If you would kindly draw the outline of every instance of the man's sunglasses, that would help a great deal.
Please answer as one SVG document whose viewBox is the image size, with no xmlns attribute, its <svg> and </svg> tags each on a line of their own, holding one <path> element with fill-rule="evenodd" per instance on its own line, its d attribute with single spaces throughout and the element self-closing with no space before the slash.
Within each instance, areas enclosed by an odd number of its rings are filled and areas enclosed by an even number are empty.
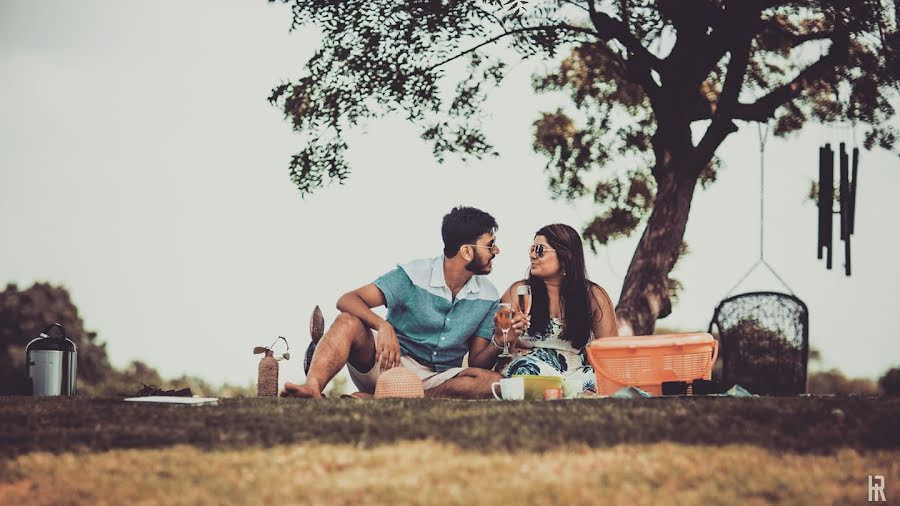
<svg viewBox="0 0 900 506">
<path fill-rule="evenodd" d="M 481 248 L 485 248 L 489 249 L 493 253 L 497 251 L 499 251 L 499 249 L 496 244 L 496 243 L 492 242 L 487 245 L 470 244 L 470 246 Z"/>
<path fill-rule="evenodd" d="M 530 252 L 535 254 L 537 258 L 541 258 L 544 256 L 545 252 L 550 251 L 554 252 L 557 250 L 547 247 L 542 244 L 531 245 Z"/>
</svg>

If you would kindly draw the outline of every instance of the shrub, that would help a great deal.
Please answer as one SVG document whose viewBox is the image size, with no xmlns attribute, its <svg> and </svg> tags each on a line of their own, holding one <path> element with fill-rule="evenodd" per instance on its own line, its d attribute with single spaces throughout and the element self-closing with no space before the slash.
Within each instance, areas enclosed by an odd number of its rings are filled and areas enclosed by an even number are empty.
<svg viewBox="0 0 900 506">
<path fill-rule="evenodd" d="M 836 369 L 831 369 L 830 371 L 818 372 L 810 374 L 808 382 L 808 392 L 814 394 L 825 394 L 848 395 L 852 394 L 867 395 L 877 395 L 878 389 L 874 381 L 869 379 L 857 378 L 850 379 L 845 377 L 843 373 Z"/>
<path fill-rule="evenodd" d="M 883 394 L 890 396 L 900 396 L 900 367 L 896 367 L 889 370 L 879 379 L 878 384 Z"/>
</svg>

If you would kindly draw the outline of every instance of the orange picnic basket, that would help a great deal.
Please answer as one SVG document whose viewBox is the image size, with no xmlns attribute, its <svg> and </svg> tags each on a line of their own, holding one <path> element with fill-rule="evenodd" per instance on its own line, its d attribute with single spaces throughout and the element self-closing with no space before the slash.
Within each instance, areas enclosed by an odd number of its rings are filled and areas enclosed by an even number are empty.
<svg viewBox="0 0 900 506">
<path fill-rule="evenodd" d="M 586 347 L 587 357 L 596 374 L 598 394 L 608 396 L 626 386 L 635 386 L 655 396 L 662 395 L 662 382 L 674 381 L 691 382 L 697 379 L 711 379 L 712 369 L 718 355 L 718 343 L 709 333 L 688 333 L 647 336 L 601 338 L 593 341 Z"/>
</svg>

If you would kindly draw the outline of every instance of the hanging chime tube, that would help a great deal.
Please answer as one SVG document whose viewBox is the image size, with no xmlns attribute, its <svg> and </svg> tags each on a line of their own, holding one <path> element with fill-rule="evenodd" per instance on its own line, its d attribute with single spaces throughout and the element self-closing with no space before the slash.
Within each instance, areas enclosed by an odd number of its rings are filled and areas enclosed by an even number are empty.
<svg viewBox="0 0 900 506">
<path fill-rule="evenodd" d="M 852 179 L 850 183 L 850 207 L 849 230 L 849 234 L 854 234 L 855 218 L 856 195 L 858 175 L 859 153 L 859 148 L 854 147 L 852 154 Z"/>
<path fill-rule="evenodd" d="M 817 197 L 818 215 L 817 259 L 823 259 L 823 251 L 825 244 L 825 214 L 826 202 L 824 199 L 825 194 L 824 190 L 825 170 L 826 158 L 827 154 L 825 145 L 819 148 L 819 175 L 818 177 L 819 189 Z"/>
<path fill-rule="evenodd" d="M 834 172 L 834 152 L 831 148 L 831 144 L 826 144 L 825 149 L 825 159 L 824 176 L 820 182 L 820 193 L 823 199 L 824 223 L 823 227 L 824 235 L 824 244 L 827 249 L 826 266 L 829 271 L 832 267 L 833 253 L 833 210 L 834 190 L 833 186 Z"/>
<path fill-rule="evenodd" d="M 840 164 L 839 169 L 839 178 L 840 239 L 846 241 L 849 236 L 849 219 L 850 213 L 849 209 L 850 199 L 849 170 L 849 160 L 845 143 L 841 142 L 839 146 L 839 160 Z"/>
</svg>

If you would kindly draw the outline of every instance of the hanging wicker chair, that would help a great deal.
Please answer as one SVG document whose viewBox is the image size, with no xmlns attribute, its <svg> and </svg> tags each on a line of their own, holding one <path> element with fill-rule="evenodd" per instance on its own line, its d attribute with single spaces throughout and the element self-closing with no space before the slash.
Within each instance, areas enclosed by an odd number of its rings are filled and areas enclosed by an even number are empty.
<svg viewBox="0 0 900 506">
<path fill-rule="evenodd" d="M 767 395 L 798 395 L 806 392 L 808 355 L 809 351 L 809 318 L 807 306 L 796 296 L 780 292 L 763 291 L 745 293 L 726 298 L 716 307 L 708 332 L 718 331 L 722 364 L 721 378 L 724 385 L 739 384 L 754 394 Z"/>
<path fill-rule="evenodd" d="M 760 229 L 759 258 L 717 306 L 709 326 L 709 333 L 718 332 L 722 368 L 719 377 L 726 387 L 737 383 L 756 395 L 798 395 L 806 392 L 809 345 L 809 314 L 806 304 L 796 296 L 787 284 L 765 259 L 764 248 L 765 147 L 769 126 L 758 125 L 760 148 Z M 730 296 L 759 266 L 765 267 L 790 293 L 767 291 L 748 292 Z"/>
</svg>

